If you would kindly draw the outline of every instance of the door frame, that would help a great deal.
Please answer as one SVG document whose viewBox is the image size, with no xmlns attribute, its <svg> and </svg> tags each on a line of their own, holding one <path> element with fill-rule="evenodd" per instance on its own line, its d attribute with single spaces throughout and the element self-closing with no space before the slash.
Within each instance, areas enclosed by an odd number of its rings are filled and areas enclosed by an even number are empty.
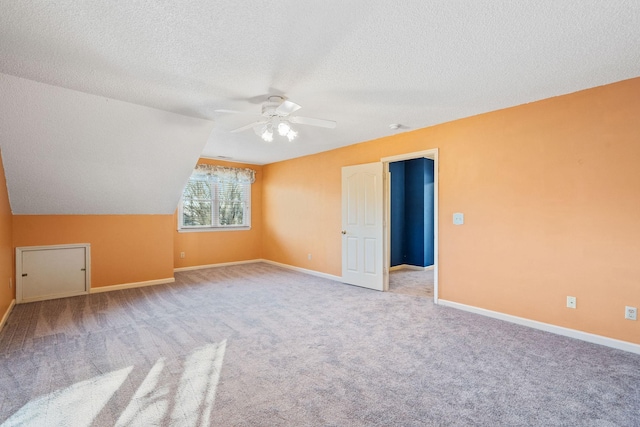
<svg viewBox="0 0 640 427">
<path fill-rule="evenodd" d="M 434 293 L 433 300 L 436 305 L 438 303 L 439 293 L 438 279 L 439 277 L 439 232 L 439 172 L 438 148 L 427 150 L 380 158 L 383 165 L 383 172 L 385 176 L 385 184 L 383 190 L 383 201 L 384 205 L 383 210 L 384 216 L 383 227 L 384 245 L 383 254 L 385 271 L 387 272 L 385 280 L 385 291 L 388 291 L 388 277 L 390 265 L 390 208 L 391 200 L 389 163 L 393 162 L 409 160 L 420 158 L 427 158 L 434 161 L 434 262 Z"/>
</svg>

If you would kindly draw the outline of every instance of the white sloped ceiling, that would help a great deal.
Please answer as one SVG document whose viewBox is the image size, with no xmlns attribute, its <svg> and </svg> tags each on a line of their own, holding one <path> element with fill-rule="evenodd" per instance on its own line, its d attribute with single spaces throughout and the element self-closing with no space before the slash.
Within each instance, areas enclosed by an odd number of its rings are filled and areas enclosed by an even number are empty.
<svg viewBox="0 0 640 427">
<path fill-rule="evenodd" d="M 213 126 L 213 122 L 49 85 L 0 73 L 0 142 L 11 206 L 14 214 L 170 214 L 175 211 L 182 189 L 203 149 Z"/>
</svg>

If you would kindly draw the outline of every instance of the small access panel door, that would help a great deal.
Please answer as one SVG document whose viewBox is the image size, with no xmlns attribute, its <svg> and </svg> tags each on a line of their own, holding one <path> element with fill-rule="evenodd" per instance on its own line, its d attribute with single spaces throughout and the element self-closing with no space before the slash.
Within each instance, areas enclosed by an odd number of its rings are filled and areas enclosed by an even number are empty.
<svg viewBox="0 0 640 427">
<path fill-rule="evenodd" d="M 89 252 L 89 245 L 75 245 L 71 246 L 31 247 L 16 248 L 16 270 L 17 274 L 16 287 L 16 303 L 23 303 L 86 294 L 89 290 L 88 268 Z"/>
</svg>

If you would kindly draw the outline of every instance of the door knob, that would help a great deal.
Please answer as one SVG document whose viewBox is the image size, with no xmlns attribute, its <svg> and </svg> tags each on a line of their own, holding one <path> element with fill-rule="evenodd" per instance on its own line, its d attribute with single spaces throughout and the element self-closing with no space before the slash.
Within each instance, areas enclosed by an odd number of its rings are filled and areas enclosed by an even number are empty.
<svg viewBox="0 0 640 427">
<path fill-rule="evenodd" d="M 347 231 L 346 233 L 346 230 L 342 230 L 341 233 L 344 235 L 346 235 Z"/>
</svg>

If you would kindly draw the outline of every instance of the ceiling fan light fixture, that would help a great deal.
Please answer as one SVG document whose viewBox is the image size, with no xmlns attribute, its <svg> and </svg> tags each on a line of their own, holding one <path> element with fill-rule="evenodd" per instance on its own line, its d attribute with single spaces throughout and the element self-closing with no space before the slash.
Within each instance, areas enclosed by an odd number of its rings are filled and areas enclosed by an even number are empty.
<svg viewBox="0 0 640 427">
<path fill-rule="evenodd" d="M 292 131 L 291 127 L 287 121 L 282 121 L 277 125 L 278 132 L 280 136 L 288 136 L 288 134 Z"/>
<path fill-rule="evenodd" d="M 273 142 L 276 131 L 279 137 L 285 137 L 290 141 L 296 139 L 299 132 L 292 128 L 292 123 L 333 129 L 337 126 L 335 121 L 315 118 L 296 116 L 290 115 L 301 108 L 301 106 L 280 96 L 270 96 L 267 101 L 262 104 L 261 118 L 254 122 L 229 131 L 232 133 L 238 133 L 252 128 L 255 134 L 260 137 L 266 142 Z M 219 112 L 245 114 L 243 112 L 232 110 L 215 110 Z"/>
<path fill-rule="evenodd" d="M 265 142 L 272 142 L 273 140 L 273 131 L 269 128 L 268 127 L 262 132 L 261 137 Z"/>
<path fill-rule="evenodd" d="M 289 141 L 290 142 L 294 140 L 297 137 L 298 133 L 292 129 L 290 129 L 288 133 L 286 135 Z"/>
</svg>

